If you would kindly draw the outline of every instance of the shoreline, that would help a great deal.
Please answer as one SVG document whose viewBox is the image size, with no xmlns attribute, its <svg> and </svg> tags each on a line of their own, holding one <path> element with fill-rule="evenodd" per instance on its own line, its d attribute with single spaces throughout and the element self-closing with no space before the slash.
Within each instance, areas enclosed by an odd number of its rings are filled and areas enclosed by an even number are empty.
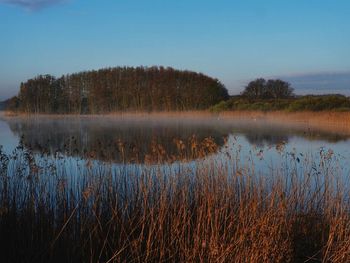
<svg viewBox="0 0 350 263">
<path fill-rule="evenodd" d="M 323 130 L 326 131 L 330 131 L 342 134 L 350 135 L 350 112 L 322 111 L 317 112 L 307 111 L 294 112 L 276 111 L 266 112 L 256 111 L 244 112 L 225 112 L 220 114 L 224 118 L 233 118 L 237 119 L 242 118 L 249 118 L 253 119 L 266 121 L 270 123 L 289 124 L 300 125 L 305 125 L 310 128 Z"/>
<path fill-rule="evenodd" d="M 274 124 L 303 125 L 308 127 L 350 135 L 350 112 L 324 111 L 312 112 L 314 111 L 300 111 L 296 112 L 276 111 L 226 111 L 218 113 L 214 113 L 207 110 L 201 111 L 175 111 L 167 112 L 163 111 L 157 112 L 143 112 L 137 111 L 117 112 L 102 114 L 88 114 L 84 115 L 78 114 L 30 114 L 24 113 L 0 112 L 0 118 L 5 119 L 28 118 L 52 118 L 56 119 L 73 118 L 114 118 L 123 119 L 134 118 L 149 119 L 170 120 L 178 118 L 192 120 L 194 117 L 196 120 L 212 118 L 228 121 L 233 120 L 239 120 L 262 121 Z"/>
</svg>

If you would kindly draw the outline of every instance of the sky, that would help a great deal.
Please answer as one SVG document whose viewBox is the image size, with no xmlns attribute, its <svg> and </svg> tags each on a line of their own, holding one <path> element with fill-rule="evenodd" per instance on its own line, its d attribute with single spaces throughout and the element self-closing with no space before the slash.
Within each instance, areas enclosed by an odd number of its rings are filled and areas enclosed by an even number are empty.
<svg viewBox="0 0 350 263">
<path fill-rule="evenodd" d="M 239 94 L 248 82 L 258 77 L 271 78 L 281 78 L 290 82 L 298 94 L 318 93 L 342 93 L 350 96 L 350 0 L 344 0 L 213 0 L 18 0 L 0 0 L 0 101 L 16 94 L 21 82 L 40 74 L 51 74 L 58 77 L 63 74 L 115 66 L 149 66 L 160 65 L 200 72 L 216 78 L 224 83 L 230 94 Z"/>
</svg>

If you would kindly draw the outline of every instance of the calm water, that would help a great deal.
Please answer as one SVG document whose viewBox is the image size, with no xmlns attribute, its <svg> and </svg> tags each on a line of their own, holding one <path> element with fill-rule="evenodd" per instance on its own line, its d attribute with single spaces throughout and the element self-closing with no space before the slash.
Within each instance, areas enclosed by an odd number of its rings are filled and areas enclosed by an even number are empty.
<svg viewBox="0 0 350 263">
<path fill-rule="evenodd" d="M 330 153 L 344 177 L 349 175 L 350 159 L 350 137 L 334 133 L 314 130 L 302 125 L 287 126 L 268 123 L 263 120 L 246 120 L 242 121 L 203 117 L 183 118 L 185 119 L 158 117 L 129 118 L 113 117 L 83 117 L 66 117 L 14 118 L 8 119 L 0 118 L 0 143 L 6 153 L 11 153 L 22 140 L 25 146 L 39 156 L 44 153 L 49 154 L 63 153 L 66 158 L 74 158 L 83 159 L 88 158 L 120 164 L 129 161 L 135 161 L 137 154 L 137 161 L 142 163 L 147 153 L 152 152 L 152 145 L 162 145 L 168 156 L 177 155 L 178 151 L 174 138 L 187 142 L 193 135 L 200 142 L 210 136 L 219 147 L 213 152 L 207 152 L 207 157 L 220 161 L 229 161 L 235 158 L 235 162 L 239 162 L 242 167 L 247 166 L 253 162 L 258 172 L 268 172 L 271 167 L 277 167 L 289 157 L 301 164 L 306 158 L 317 160 L 324 154 Z M 122 143 L 124 151 L 122 155 L 119 147 Z"/>
</svg>

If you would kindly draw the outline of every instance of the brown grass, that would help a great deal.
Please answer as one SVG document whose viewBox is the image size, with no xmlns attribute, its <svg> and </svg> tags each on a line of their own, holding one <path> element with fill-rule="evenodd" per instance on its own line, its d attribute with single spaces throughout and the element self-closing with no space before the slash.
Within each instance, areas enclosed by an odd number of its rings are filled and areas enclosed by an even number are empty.
<svg viewBox="0 0 350 263">
<path fill-rule="evenodd" d="M 247 118 L 255 120 L 265 120 L 270 122 L 290 124 L 298 124 L 305 125 L 311 128 L 342 133 L 350 134 L 350 112 L 335 112 L 331 111 L 309 112 L 291 112 L 279 111 L 271 112 L 249 111 L 235 111 L 231 112 L 226 112 L 220 113 L 220 117 L 231 119 L 245 119 Z"/>
<path fill-rule="evenodd" d="M 337 159 L 332 152 L 320 152 L 319 160 L 306 157 L 300 161 L 291 155 L 281 156 L 285 161 L 283 167 L 275 167 L 265 174 L 255 174 L 253 162 L 243 167 L 236 161 L 239 154 L 227 153 L 227 160 L 215 161 L 209 158 L 196 163 L 196 168 L 184 163 L 161 165 L 142 165 L 119 166 L 89 160 L 67 159 L 60 155 L 38 157 L 20 145 L 13 155 L 0 154 L 0 249 L 2 262 L 350 262 L 350 239 L 348 191 L 337 166 Z"/>
</svg>

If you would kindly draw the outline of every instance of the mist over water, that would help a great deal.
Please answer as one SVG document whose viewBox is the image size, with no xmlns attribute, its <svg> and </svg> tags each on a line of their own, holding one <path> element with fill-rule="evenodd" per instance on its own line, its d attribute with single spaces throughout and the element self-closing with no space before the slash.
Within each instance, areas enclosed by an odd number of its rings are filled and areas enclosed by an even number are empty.
<svg viewBox="0 0 350 263">
<path fill-rule="evenodd" d="M 350 140 L 349 136 L 312 129 L 304 125 L 285 125 L 267 122 L 263 120 L 250 119 L 234 120 L 203 116 L 181 117 L 144 115 L 146 116 L 109 116 L 43 117 L 26 117 L 4 118 L 0 119 L 0 145 L 3 145 L 5 152 L 11 153 L 21 141 L 25 147 L 38 154 L 52 154 L 61 153 L 65 156 L 107 161 L 116 163 L 135 162 L 143 163 L 150 152 L 154 151 L 154 147 L 161 150 L 167 157 L 164 161 L 172 157 L 173 161 L 180 156 L 178 144 L 182 142 L 185 146 L 184 152 L 190 156 L 190 144 L 194 139 L 199 143 L 204 144 L 206 138 L 211 138 L 216 145 L 215 152 L 204 150 L 204 155 L 223 160 L 227 151 L 232 152 L 239 148 L 242 161 L 253 158 L 261 169 L 267 169 L 268 164 L 272 164 L 281 158 L 278 151 L 282 146 L 287 152 L 294 152 L 294 154 L 314 154 L 330 149 L 347 161 L 345 157 L 349 156 Z M 193 159 L 199 157 L 194 155 Z"/>
</svg>

